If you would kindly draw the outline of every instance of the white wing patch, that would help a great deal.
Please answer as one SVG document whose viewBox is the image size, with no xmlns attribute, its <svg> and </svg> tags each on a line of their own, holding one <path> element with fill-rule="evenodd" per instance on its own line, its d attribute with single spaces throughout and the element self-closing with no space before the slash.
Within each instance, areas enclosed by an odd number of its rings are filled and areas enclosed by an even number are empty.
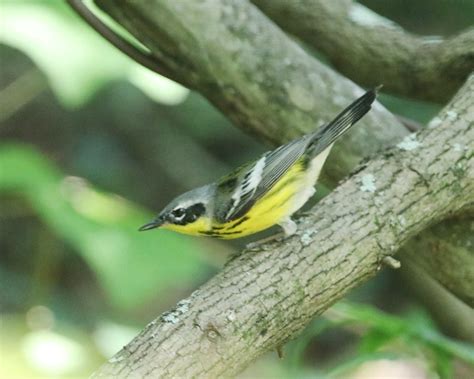
<svg viewBox="0 0 474 379">
<path fill-rule="evenodd" d="M 259 184 L 261 183 L 263 171 L 265 167 L 266 159 L 263 155 L 247 173 L 241 183 L 236 189 L 232 195 L 233 205 L 227 213 L 225 218 L 228 218 L 243 201 L 245 201 L 254 194 Z"/>
</svg>

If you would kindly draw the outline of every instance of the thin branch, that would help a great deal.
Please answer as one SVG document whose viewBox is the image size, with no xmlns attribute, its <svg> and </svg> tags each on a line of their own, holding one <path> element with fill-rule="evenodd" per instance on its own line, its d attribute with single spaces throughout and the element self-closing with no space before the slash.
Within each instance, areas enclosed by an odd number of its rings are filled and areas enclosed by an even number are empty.
<svg viewBox="0 0 474 379">
<path fill-rule="evenodd" d="M 398 273 L 400 274 L 401 283 L 406 284 L 410 293 L 414 295 L 429 311 L 431 316 L 438 324 L 445 334 L 462 341 L 474 344 L 474 329 L 473 325 L 474 315 L 474 309 L 461 300 L 451 292 L 437 280 L 432 276 L 437 270 L 428 270 L 405 254 L 414 244 L 408 243 L 406 247 L 399 253 L 402 265 Z M 431 251 L 425 253 L 422 249 L 418 251 L 422 257 L 427 257 Z M 448 250 L 445 255 L 446 257 L 452 252 Z"/>
<path fill-rule="evenodd" d="M 88 8 L 83 0 L 66 0 L 72 9 L 88 24 L 104 38 L 126 55 L 138 63 L 158 74 L 168 78 L 183 85 L 182 81 L 172 72 L 166 67 L 165 63 L 160 62 L 158 58 L 148 51 L 146 51 L 131 43 L 114 31 Z"/>
<path fill-rule="evenodd" d="M 383 83 L 388 91 L 404 96 L 443 103 L 450 99 L 474 69 L 474 27 L 458 35 L 448 39 L 419 37 L 404 31 L 401 27 L 379 15 L 355 1 L 338 1 L 316 0 L 295 1 L 279 0 L 251 0 L 285 30 L 295 35 L 327 56 L 335 68 L 361 85 L 371 86 Z"/>
<path fill-rule="evenodd" d="M 384 257 L 393 255 L 412 237 L 430 225 L 474 205 L 474 156 L 471 150 L 445 149 L 454 145 L 471 146 L 474 139 L 473 119 L 474 105 L 474 74 L 449 106 L 439 116 L 440 124 L 420 131 L 410 148 L 400 145 L 368 162 L 364 169 L 351 177 L 313 208 L 311 214 L 301 219 L 299 225 L 300 233 L 279 244 L 265 245 L 259 251 L 245 252 L 228 263 L 223 270 L 189 297 L 179 302 L 175 309 L 160 316 L 96 373 L 94 377 L 210 377 L 233 376 L 264 352 L 280 346 L 304 328 L 307 323 L 354 287 L 380 271 Z M 361 184 L 369 177 L 376 189 L 368 189 Z M 424 181 L 411 169 L 413 165 L 424 177 Z"/>
<path fill-rule="evenodd" d="M 4 122 L 33 100 L 44 91 L 47 89 L 47 84 L 43 74 L 36 68 L 32 68 L 22 74 L 12 82 L 0 90 L 0 108 L 2 111 L 0 115 L 0 128 L 6 126 Z"/>
<path fill-rule="evenodd" d="M 420 267 L 429 273 L 446 288 L 463 301 L 470 306 L 474 308 L 474 235 L 473 230 L 474 224 L 473 217 L 455 220 L 450 220 L 444 223 L 435 226 L 429 230 L 423 232 L 419 237 L 412 240 L 406 247 L 404 251 L 403 257 L 417 263 Z M 459 146 L 460 149 L 464 148 L 468 149 L 467 146 Z"/>
</svg>

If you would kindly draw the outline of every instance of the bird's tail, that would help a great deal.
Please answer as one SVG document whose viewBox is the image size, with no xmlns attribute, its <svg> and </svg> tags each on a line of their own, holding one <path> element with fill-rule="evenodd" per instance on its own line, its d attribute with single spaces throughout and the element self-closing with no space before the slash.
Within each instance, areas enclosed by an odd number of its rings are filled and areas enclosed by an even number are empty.
<svg viewBox="0 0 474 379">
<path fill-rule="evenodd" d="M 336 118 L 316 132 L 314 135 L 312 144 L 314 151 L 312 152 L 315 157 L 318 154 L 323 151 L 347 131 L 370 110 L 372 103 L 376 100 L 377 93 L 381 86 L 379 86 L 374 89 L 368 91 L 362 96 L 352 103 L 339 114 Z"/>
</svg>

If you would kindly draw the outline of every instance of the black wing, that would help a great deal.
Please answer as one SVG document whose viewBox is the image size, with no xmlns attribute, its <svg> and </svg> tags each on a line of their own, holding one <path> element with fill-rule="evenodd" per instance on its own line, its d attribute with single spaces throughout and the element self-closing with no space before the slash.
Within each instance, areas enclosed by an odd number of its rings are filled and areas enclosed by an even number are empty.
<svg viewBox="0 0 474 379">
<path fill-rule="evenodd" d="M 376 98 L 377 92 L 381 86 L 367 92 L 352 103 L 336 116 L 336 118 L 313 134 L 313 141 L 311 145 L 311 155 L 316 156 L 327 148 L 346 132 L 370 110 L 372 104 Z"/>
<path fill-rule="evenodd" d="M 228 222 L 239 218 L 247 212 L 255 203 L 260 198 L 268 192 L 272 187 L 305 152 L 308 144 L 311 139 L 310 136 L 305 136 L 264 154 L 259 160 L 242 171 L 236 180 L 227 178 L 221 181 L 218 185 L 218 198 L 216 202 L 220 209 L 216 209 L 215 213 L 221 222 Z M 233 187 L 230 193 L 226 187 L 231 185 Z"/>
<path fill-rule="evenodd" d="M 376 97 L 376 89 L 367 92 L 347 107 L 332 121 L 316 132 L 304 136 L 265 154 L 253 164 L 240 169 L 239 175 L 231 175 L 218 184 L 218 198 L 216 202 L 219 208 L 214 212 L 221 222 L 228 222 L 242 217 L 255 203 L 259 199 L 265 195 L 299 158 L 308 151 L 311 159 L 327 148 L 370 110 L 372 104 Z"/>
</svg>

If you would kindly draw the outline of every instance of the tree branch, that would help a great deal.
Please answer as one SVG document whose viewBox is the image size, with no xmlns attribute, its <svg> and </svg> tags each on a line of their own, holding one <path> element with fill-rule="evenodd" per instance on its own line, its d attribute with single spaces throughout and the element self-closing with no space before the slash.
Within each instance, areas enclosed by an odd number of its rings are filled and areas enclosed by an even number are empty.
<svg viewBox="0 0 474 379">
<path fill-rule="evenodd" d="M 83 0 L 66 0 L 70 7 L 88 24 L 98 33 L 109 42 L 123 53 L 138 63 L 152 71 L 168 78 L 182 84 L 179 78 L 174 75 L 166 66 L 164 63 L 160 62 L 149 52 L 144 50 L 138 46 L 134 45 L 108 26 L 90 10 Z"/>
<path fill-rule="evenodd" d="M 284 29 L 300 38 L 309 45 L 314 47 L 327 56 L 335 68 L 361 85 L 371 86 L 383 83 L 388 91 L 404 96 L 443 103 L 449 100 L 465 81 L 467 77 L 474 69 L 474 27 L 447 40 L 419 37 L 408 33 L 391 21 L 380 16 L 364 6 L 352 0 L 336 1 L 314 0 L 288 1 L 284 0 L 251 0 Z"/>
<path fill-rule="evenodd" d="M 474 206 L 474 155 L 471 147 L 474 140 L 474 74 L 447 108 L 440 115 L 441 124 L 422 130 L 409 145 L 399 145 L 368 162 L 362 170 L 350 178 L 313 208 L 311 214 L 301 219 L 299 227 L 302 232 L 281 244 L 263 246 L 261 250 L 243 253 L 228 263 L 223 270 L 187 299 L 181 301 L 174 310 L 163 315 L 148 325 L 145 330 L 98 371 L 95 376 L 126 377 L 133 375 L 143 377 L 206 377 L 231 376 L 237 373 L 262 353 L 282 344 L 301 330 L 311 319 L 347 293 L 352 288 L 377 273 L 384 257 L 394 254 L 407 240 L 434 223 L 463 210 L 472 210 Z M 461 146 L 469 148 L 456 149 L 452 146 Z"/>
<path fill-rule="evenodd" d="M 119 2 L 96 0 L 98 5 L 132 33 L 181 78 L 186 81 L 186 85 L 199 91 L 232 120 L 235 125 L 275 145 L 286 142 L 312 130 L 333 118 L 341 109 L 363 93 L 361 89 L 308 54 L 253 5 L 247 1 L 219 0 L 196 1 L 192 0 L 170 0 Z M 379 149 L 408 134 L 402 124 L 379 103 L 373 111 L 361 121 L 361 126 L 353 129 L 335 148 L 332 156 L 338 159 L 328 159 L 326 173 L 334 183 L 348 173 L 361 158 L 374 153 Z"/>
</svg>

